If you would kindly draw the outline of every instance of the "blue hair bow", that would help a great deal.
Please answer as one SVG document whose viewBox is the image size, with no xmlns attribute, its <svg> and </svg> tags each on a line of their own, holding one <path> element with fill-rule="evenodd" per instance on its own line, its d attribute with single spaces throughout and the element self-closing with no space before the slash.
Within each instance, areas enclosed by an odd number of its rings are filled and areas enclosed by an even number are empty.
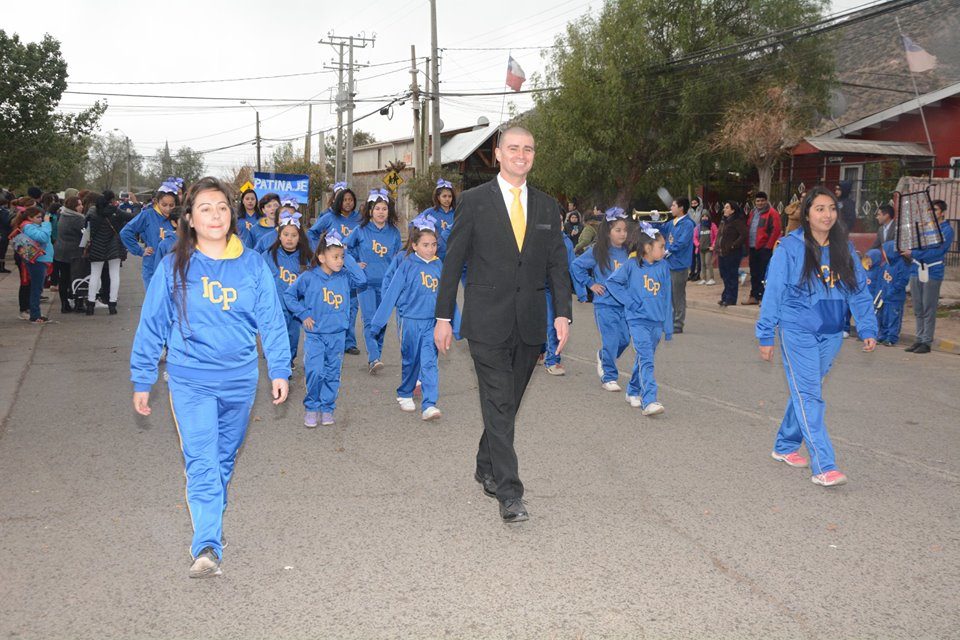
<svg viewBox="0 0 960 640">
<path fill-rule="evenodd" d="M 176 195 L 179 191 L 178 187 L 174 182 L 166 181 L 157 189 L 157 193 L 171 194 Z"/>
<path fill-rule="evenodd" d="M 389 202 L 389 194 L 386 188 L 382 188 L 380 189 L 374 189 L 370 190 L 367 200 L 369 202 L 375 202 L 382 199 L 383 200 Z"/>
<path fill-rule="evenodd" d="M 436 232 L 436 220 L 431 216 L 427 215 L 427 216 L 422 215 L 415 217 L 411 224 L 418 230 L 428 230 Z"/>
<path fill-rule="evenodd" d="M 649 223 L 645 221 L 640 221 L 640 231 L 648 236 L 654 240 L 659 233 L 658 229 Z"/>
<path fill-rule="evenodd" d="M 342 181 L 338 182 L 335 182 L 332 188 L 334 193 L 337 193 L 348 188 L 348 185 L 346 181 Z"/>
<path fill-rule="evenodd" d="M 299 203 L 295 199 L 291 198 L 286 198 L 282 200 L 281 205 L 282 207 L 286 207 L 296 209 L 299 207 Z"/>
<path fill-rule="evenodd" d="M 447 180 L 440 178 L 442 179 L 438 179 L 436 187 L 437 190 L 445 188 L 453 190 L 453 186 L 451 182 Z"/>
<path fill-rule="evenodd" d="M 298 212 L 283 211 L 280 213 L 278 226 L 292 225 L 298 228 L 301 228 L 301 219 L 302 215 Z"/>
<path fill-rule="evenodd" d="M 338 246 L 343 247 L 343 237 L 336 231 L 329 231 L 325 237 L 325 243 L 327 247 L 334 246 Z"/>
<path fill-rule="evenodd" d="M 611 207 L 605 211 L 605 218 L 607 222 L 612 222 L 619 219 L 624 219 L 627 217 L 625 212 L 623 208 L 617 207 Z"/>
</svg>

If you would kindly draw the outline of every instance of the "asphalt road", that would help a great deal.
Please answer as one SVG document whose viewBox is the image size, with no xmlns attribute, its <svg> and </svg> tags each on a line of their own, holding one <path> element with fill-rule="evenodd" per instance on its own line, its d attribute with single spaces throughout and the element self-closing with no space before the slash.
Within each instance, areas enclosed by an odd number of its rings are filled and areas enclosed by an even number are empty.
<svg viewBox="0 0 960 640">
<path fill-rule="evenodd" d="M 759 361 L 749 321 L 702 311 L 689 311 L 687 332 L 657 351 L 657 373 L 666 414 L 652 420 L 599 386 L 593 360 L 597 337 L 590 306 L 578 305 L 563 379 L 535 373 L 519 417 L 517 444 L 532 520 L 507 527 L 471 476 L 481 426 L 472 363 L 462 342 L 441 363 L 441 422 L 427 423 L 399 411 L 393 396 L 400 374 L 395 333 L 388 332 L 383 374 L 367 376 L 364 356 L 346 358 L 336 427 L 307 430 L 302 425 L 302 369 L 286 406 L 272 407 L 263 375 L 252 422 L 232 486 L 222 578 L 203 581 L 188 580 L 190 524 L 184 501 L 181 454 L 162 382 L 155 387 L 150 419 L 133 415 L 127 358 L 143 295 L 135 259 L 124 268 L 119 316 L 60 316 L 55 305 L 50 314 L 63 322 L 38 329 L 16 319 L 15 282 L 0 280 L 0 488 L 0 638 L 960 638 L 960 398 L 960 358 L 936 352 L 920 358 L 884 346 L 867 355 L 850 339 L 826 382 L 830 431 L 849 485 L 830 490 L 812 485 L 808 472 L 772 462 L 768 453 L 788 395 L 781 366 Z M 620 360 L 620 372 L 630 372 L 632 350 Z"/>
</svg>

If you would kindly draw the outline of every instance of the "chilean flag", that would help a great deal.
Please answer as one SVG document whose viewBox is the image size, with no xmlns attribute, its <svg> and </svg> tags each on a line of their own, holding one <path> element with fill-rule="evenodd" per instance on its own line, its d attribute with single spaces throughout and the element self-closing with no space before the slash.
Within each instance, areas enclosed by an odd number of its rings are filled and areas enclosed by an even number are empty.
<svg viewBox="0 0 960 640">
<path fill-rule="evenodd" d="M 937 57 L 932 55 L 927 52 L 906 35 L 902 35 L 903 44 L 905 49 L 908 66 L 911 72 L 916 73 L 924 72 L 935 68 L 937 63 Z"/>
<path fill-rule="evenodd" d="M 510 87 L 513 91 L 518 92 L 521 90 L 522 83 L 527 79 L 521 66 L 510 56 L 508 60 L 508 66 L 506 80 L 506 85 Z"/>
</svg>

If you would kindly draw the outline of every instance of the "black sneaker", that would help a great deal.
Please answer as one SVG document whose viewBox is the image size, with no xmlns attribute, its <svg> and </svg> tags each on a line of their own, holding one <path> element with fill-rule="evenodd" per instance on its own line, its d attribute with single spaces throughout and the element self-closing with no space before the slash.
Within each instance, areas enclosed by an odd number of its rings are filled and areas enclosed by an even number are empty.
<svg viewBox="0 0 960 640">
<path fill-rule="evenodd" d="M 220 566 L 221 562 L 212 547 L 205 547 L 195 559 L 189 570 L 189 578 L 206 578 L 220 576 L 222 573 Z"/>
<path fill-rule="evenodd" d="M 910 346 L 906 348 L 905 347 L 905 351 L 910 352 L 914 352 L 923 344 L 919 342 L 915 342 Z"/>
<path fill-rule="evenodd" d="M 923 354 L 930 353 L 931 349 L 930 345 L 925 343 L 921 343 L 912 353 L 919 354 Z"/>
<path fill-rule="evenodd" d="M 354 355 L 360 355 L 360 351 L 356 346 L 345 349 L 345 353 L 347 354 Z"/>
</svg>

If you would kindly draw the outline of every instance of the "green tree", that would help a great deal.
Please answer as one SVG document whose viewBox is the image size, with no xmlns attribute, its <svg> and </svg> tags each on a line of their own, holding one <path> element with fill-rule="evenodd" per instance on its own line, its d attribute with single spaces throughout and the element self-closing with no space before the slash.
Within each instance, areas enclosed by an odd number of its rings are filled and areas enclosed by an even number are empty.
<svg viewBox="0 0 960 640">
<path fill-rule="evenodd" d="M 116 191 L 126 188 L 127 154 L 127 144 L 124 136 L 109 133 L 94 138 L 90 147 L 88 156 L 86 182 L 87 186 L 98 191 L 108 189 Z M 135 185 L 142 182 L 141 176 L 142 158 L 131 149 L 129 161 L 131 182 Z"/>
<path fill-rule="evenodd" d="M 60 43 L 47 34 L 40 43 L 23 43 L 17 34 L 9 35 L 0 29 L 0 176 L 7 186 L 21 188 L 29 184 L 35 184 L 47 189 L 82 183 L 82 174 L 92 132 L 96 130 L 107 105 L 97 102 L 90 108 L 75 114 L 56 113 L 56 109 L 66 88 L 67 65 L 60 52 Z"/>
<path fill-rule="evenodd" d="M 335 175 L 335 169 L 334 165 L 336 157 L 336 137 L 335 133 L 331 136 L 325 137 L 324 142 L 324 149 L 326 172 L 331 177 Z M 377 142 L 375 136 L 371 133 L 356 129 L 353 133 L 353 144 L 354 148 L 370 144 Z M 344 136 L 343 151 L 346 147 Z"/>
<path fill-rule="evenodd" d="M 442 178 L 451 182 L 458 192 L 461 188 L 460 181 L 461 177 L 459 173 L 451 170 L 431 166 L 417 172 L 415 176 L 406 182 L 407 195 L 415 206 L 417 213 L 433 206 L 433 196 L 438 179 Z"/>
<path fill-rule="evenodd" d="M 179 148 L 175 153 L 171 153 L 168 142 L 163 147 L 157 150 L 152 158 L 148 159 L 146 177 L 151 189 L 158 187 L 168 176 L 182 177 L 188 185 L 197 180 L 205 174 L 205 163 L 202 154 L 186 146 Z"/>
<path fill-rule="evenodd" d="M 537 159 L 531 179 L 553 193 L 576 193 L 628 205 L 632 198 L 663 184 L 673 192 L 684 192 L 688 183 L 701 179 L 711 157 L 710 135 L 717 130 L 726 104 L 751 95 L 761 95 L 766 86 L 796 86 L 813 106 L 823 103 L 833 73 L 829 46 L 806 39 L 783 43 L 773 41 L 761 52 L 748 52 L 736 47 L 729 56 L 694 65 L 676 64 L 680 58 L 815 20 L 825 8 L 823 0 L 608 0 L 600 13 L 569 24 L 565 34 L 558 38 L 544 76 L 535 78 L 538 88 L 556 88 L 537 95 L 535 109 L 523 119 L 537 139 Z"/>
</svg>

